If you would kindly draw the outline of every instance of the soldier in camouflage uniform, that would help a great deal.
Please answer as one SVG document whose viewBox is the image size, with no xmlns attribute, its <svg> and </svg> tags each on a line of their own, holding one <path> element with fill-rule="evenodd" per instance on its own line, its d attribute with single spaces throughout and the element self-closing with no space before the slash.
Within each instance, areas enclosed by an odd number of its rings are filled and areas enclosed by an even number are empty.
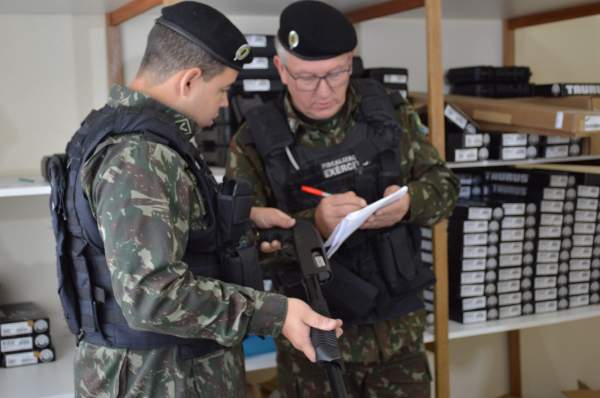
<svg viewBox="0 0 600 398">
<path fill-rule="evenodd" d="M 323 149 L 341 143 L 355 126 L 361 98 L 348 82 L 350 71 L 340 85 L 339 72 L 347 69 L 355 43 L 347 45 L 331 32 L 354 32 L 353 28 L 341 13 L 328 10 L 329 6 L 315 1 L 302 1 L 291 5 L 282 13 L 279 32 L 275 39 L 278 55 L 275 59 L 282 81 L 288 87 L 281 98 L 281 107 L 295 143 L 308 148 Z M 344 380 L 349 397 L 429 397 L 431 377 L 424 348 L 423 333 L 426 327 L 425 312 L 422 308 L 397 317 L 373 323 L 344 327 L 344 333 L 339 342 L 346 369 Z M 441 159 L 424 134 L 419 118 L 410 103 L 396 109 L 396 116 L 404 131 L 400 145 L 400 168 L 409 194 L 380 210 L 368 219 L 361 229 L 383 228 L 397 222 L 423 226 L 432 226 L 449 215 L 454 206 L 460 186 L 458 180 Z M 278 388 L 283 398 L 308 397 L 329 397 L 331 393 L 324 371 L 309 361 L 284 338 L 277 338 Z M 256 206 L 276 206 L 277 202 L 264 163 L 255 146 L 246 144 L 243 132 L 251 127 L 246 123 L 233 138 L 226 171 L 227 175 L 246 178 L 253 183 Z M 314 223 L 326 239 L 345 215 L 364 206 L 364 200 L 350 192 L 323 198 L 318 206 L 298 212 L 293 217 Z M 263 260 L 263 266 L 268 267 L 286 260 L 271 257 Z M 305 79 L 315 87 L 310 93 L 300 80 Z M 316 54 L 317 47 L 323 47 L 330 55 Z M 387 196 L 399 188 L 391 186 L 383 194 Z M 302 33 L 303 21 L 311 27 Z M 289 43 L 281 43 L 289 37 Z M 301 48 L 303 43 L 310 47 Z"/>
<path fill-rule="evenodd" d="M 179 346 L 150 349 L 119 348 L 86 342 L 86 333 L 78 345 L 75 361 L 75 391 L 77 397 L 246 397 L 246 386 L 242 340 L 248 333 L 276 337 L 283 333 L 314 361 L 314 353 L 309 336 L 310 326 L 341 333 L 341 321 L 328 319 L 315 313 L 303 302 L 273 293 L 267 293 L 205 277 L 194 276 L 182 260 L 191 232 L 205 230 L 208 225 L 206 200 L 195 176 L 186 162 L 179 154 L 147 131 L 134 133 L 109 136 L 99 144 L 81 170 L 81 185 L 102 237 L 114 297 L 127 323 L 133 329 L 191 339 L 204 339 L 215 341 L 224 347 L 203 356 L 183 360 Z M 196 2 L 184 2 L 163 9 L 163 20 L 156 24 L 149 36 L 148 47 L 138 75 L 128 88 L 116 85 L 111 90 L 108 104 L 110 108 L 150 109 L 178 126 L 181 134 L 189 139 L 211 124 L 220 107 L 227 106 L 226 92 L 234 81 L 243 61 L 243 50 L 248 47 L 242 34 L 218 11 Z M 251 214 L 259 227 L 290 227 L 296 222 L 277 209 L 258 209 Z M 226 34 L 245 44 L 237 43 L 231 52 L 218 36 Z M 188 39 L 178 29 L 187 29 Z M 264 244 L 271 248 L 278 248 L 277 244 Z"/>
</svg>

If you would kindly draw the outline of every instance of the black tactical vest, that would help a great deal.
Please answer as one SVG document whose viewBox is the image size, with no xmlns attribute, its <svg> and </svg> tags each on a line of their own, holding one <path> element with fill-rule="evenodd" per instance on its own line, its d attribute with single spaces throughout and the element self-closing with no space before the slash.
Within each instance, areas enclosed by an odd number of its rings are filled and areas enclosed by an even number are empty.
<svg viewBox="0 0 600 398">
<path fill-rule="evenodd" d="M 224 348 L 213 340 L 181 338 L 171 335 L 135 330 L 129 327 L 114 296 L 109 271 L 104 254 L 104 244 L 87 200 L 83 195 L 80 175 L 83 164 L 91 157 L 97 145 L 110 135 L 141 133 L 154 142 L 167 145 L 184 159 L 198 182 L 206 205 L 208 226 L 204 231 L 190 231 L 188 244 L 182 260 L 189 265 L 189 270 L 196 276 L 205 276 L 262 290 L 262 278 L 255 246 L 236 247 L 243 233 L 247 231 L 253 198 L 251 185 L 243 179 L 226 179 L 223 185 L 218 185 L 198 150 L 181 133 L 177 125 L 165 115 L 152 109 L 135 107 L 122 107 L 114 109 L 107 106 L 99 111 L 92 111 L 67 146 L 66 155 L 54 155 L 48 165 L 48 174 L 52 183 L 51 209 L 57 246 L 59 293 L 65 317 L 71 332 L 91 343 L 111 347 L 149 349 L 171 346 L 180 346 L 183 358 L 197 357 Z"/>
<path fill-rule="evenodd" d="M 246 112 L 249 129 L 242 131 L 242 138 L 245 144 L 254 146 L 262 159 L 278 208 L 289 213 L 294 213 L 317 206 L 321 198 L 301 191 L 301 186 L 308 186 L 332 193 L 342 193 L 350 190 L 371 203 L 381 198 L 386 188 L 394 184 L 402 186 L 399 147 L 403 130 L 396 119 L 395 109 L 405 103 L 397 92 L 389 95 L 383 85 L 373 80 L 352 80 L 352 85 L 360 96 L 361 100 L 355 127 L 341 143 L 324 149 L 314 149 L 296 144 L 287 122 L 281 101 L 270 102 Z M 424 307 L 415 293 L 435 283 L 433 272 L 420 261 L 420 229 L 406 224 L 397 224 L 391 227 L 368 231 L 357 230 L 330 259 L 334 280 L 322 287 L 333 317 L 342 318 L 345 326 L 377 322 L 403 315 Z M 304 294 L 300 285 L 298 272 L 291 266 L 274 267 L 274 280 L 288 296 L 303 298 Z"/>
</svg>

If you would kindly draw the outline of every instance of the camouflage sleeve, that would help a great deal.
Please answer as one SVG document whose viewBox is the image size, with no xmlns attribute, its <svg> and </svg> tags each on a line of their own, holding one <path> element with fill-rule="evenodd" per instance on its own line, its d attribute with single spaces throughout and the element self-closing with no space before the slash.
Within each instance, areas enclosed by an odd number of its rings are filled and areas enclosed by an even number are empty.
<svg viewBox="0 0 600 398">
<path fill-rule="evenodd" d="M 136 135 L 127 140 L 112 146 L 103 153 L 96 169 L 81 176 L 85 183 L 85 175 L 93 179 L 88 195 L 103 238 L 114 294 L 130 326 L 135 329 L 192 338 L 212 339 L 225 346 L 232 346 L 240 343 L 246 334 L 279 335 L 287 312 L 287 300 L 283 296 L 262 292 L 204 277 L 194 277 L 182 259 L 186 248 L 192 220 L 196 221 L 196 229 L 200 227 L 203 211 L 198 211 L 198 203 L 203 203 L 192 174 L 186 172 L 187 164 L 168 147 L 146 140 L 144 136 Z"/>
<path fill-rule="evenodd" d="M 397 109 L 398 120 L 404 128 L 404 134 L 400 145 L 401 157 L 401 167 L 405 182 L 408 187 L 411 200 L 409 213 L 403 222 L 419 225 L 430 226 L 449 216 L 457 200 L 460 184 L 453 172 L 448 168 L 424 133 L 422 125 L 418 116 L 409 104 Z"/>
</svg>

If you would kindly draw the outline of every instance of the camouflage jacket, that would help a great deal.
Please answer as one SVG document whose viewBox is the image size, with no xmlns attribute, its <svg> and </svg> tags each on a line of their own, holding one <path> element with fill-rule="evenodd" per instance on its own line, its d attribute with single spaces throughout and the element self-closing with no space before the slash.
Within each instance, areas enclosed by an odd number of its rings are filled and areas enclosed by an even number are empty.
<svg viewBox="0 0 600 398">
<path fill-rule="evenodd" d="M 411 206 L 409 212 L 401 222 L 424 226 L 431 226 L 449 216 L 455 204 L 460 186 L 459 181 L 441 159 L 423 132 L 423 127 L 412 106 L 408 103 L 397 110 L 397 120 L 403 127 L 404 133 L 400 144 L 401 162 L 400 166 L 404 181 L 411 198 Z M 386 359 L 421 336 L 426 326 L 424 309 L 389 321 L 345 328 L 340 343 L 345 361 L 368 362 L 382 358 Z M 342 141 L 355 125 L 361 96 L 349 85 L 345 104 L 337 115 L 328 120 L 317 122 L 308 119 L 294 109 L 288 93 L 284 95 L 283 104 L 289 126 L 298 144 L 317 149 L 332 146 Z M 247 178 L 254 185 L 255 206 L 277 206 L 262 162 L 254 147 L 244 145 L 239 130 L 232 140 L 226 171 L 226 175 Z M 314 209 L 308 209 L 292 216 L 296 218 L 303 219 L 314 223 Z M 278 260 L 271 257 L 262 262 L 264 267 Z M 245 124 L 240 127 L 240 131 L 249 127 Z"/>
<path fill-rule="evenodd" d="M 135 329 L 175 335 L 180 337 L 212 339 L 227 347 L 238 346 L 247 334 L 277 336 L 281 332 L 287 311 L 287 298 L 276 294 L 266 293 L 204 277 L 194 277 L 182 260 L 190 230 L 205 230 L 205 205 L 194 176 L 183 159 L 169 147 L 152 141 L 141 134 L 128 134 L 107 138 L 97 146 L 91 158 L 84 164 L 81 175 L 82 185 L 102 236 L 114 294 L 130 327 Z M 89 395 L 104 393 L 112 396 L 127 370 L 128 385 L 146 396 L 195 396 L 200 359 L 185 361 L 179 360 L 179 347 L 150 350 L 112 349 L 85 343 L 79 346 L 77 356 L 82 366 L 76 366 L 76 379 L 89 386 L 93 379 L 105 380 L 104 385 Z M 108 103 L 110 107 L 129 106 L 149 107 L 164 113 L 178 125 L 185 136 L 191 139 L 201 128 L 190 118 L 144 94 L 119 86 L 113 86 Z M 225 353 L 212 353 L 209 357 L 236 354 L 218 374 L 235 374 L 228 368 L 241 363 L 243 371 L 243 357 L 240 347 Z M 184 386 L 184 390 L 172 390 L 177 385 Z"/>
</svg>

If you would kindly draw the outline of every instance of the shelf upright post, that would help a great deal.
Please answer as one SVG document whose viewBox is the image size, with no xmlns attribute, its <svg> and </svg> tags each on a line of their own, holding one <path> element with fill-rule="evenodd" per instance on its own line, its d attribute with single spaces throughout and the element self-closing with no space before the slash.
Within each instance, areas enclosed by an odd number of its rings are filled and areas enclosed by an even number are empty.
<svg viewBox="0 0 600 398">
<path fill-rule="evenodd" d="M 449 371 L 449 347 L 448 324 L 449 317 L 448 300 L 448 262 L 447 229 L 446 221 L 442 221 L 433 227 L 433 243 L 434 269 L 437 279 L 434 292 L 434 312 L 435 384 L 436 398 L 448 398 L 450 394 Z M 426 20 L 427 65 L 428 87 L 429 138 L 441 157 L 445 160 L 445 140 L 444 117 L 442 44 L 441 7 L 441 0 L 425 0 Z"/>
</svg>

